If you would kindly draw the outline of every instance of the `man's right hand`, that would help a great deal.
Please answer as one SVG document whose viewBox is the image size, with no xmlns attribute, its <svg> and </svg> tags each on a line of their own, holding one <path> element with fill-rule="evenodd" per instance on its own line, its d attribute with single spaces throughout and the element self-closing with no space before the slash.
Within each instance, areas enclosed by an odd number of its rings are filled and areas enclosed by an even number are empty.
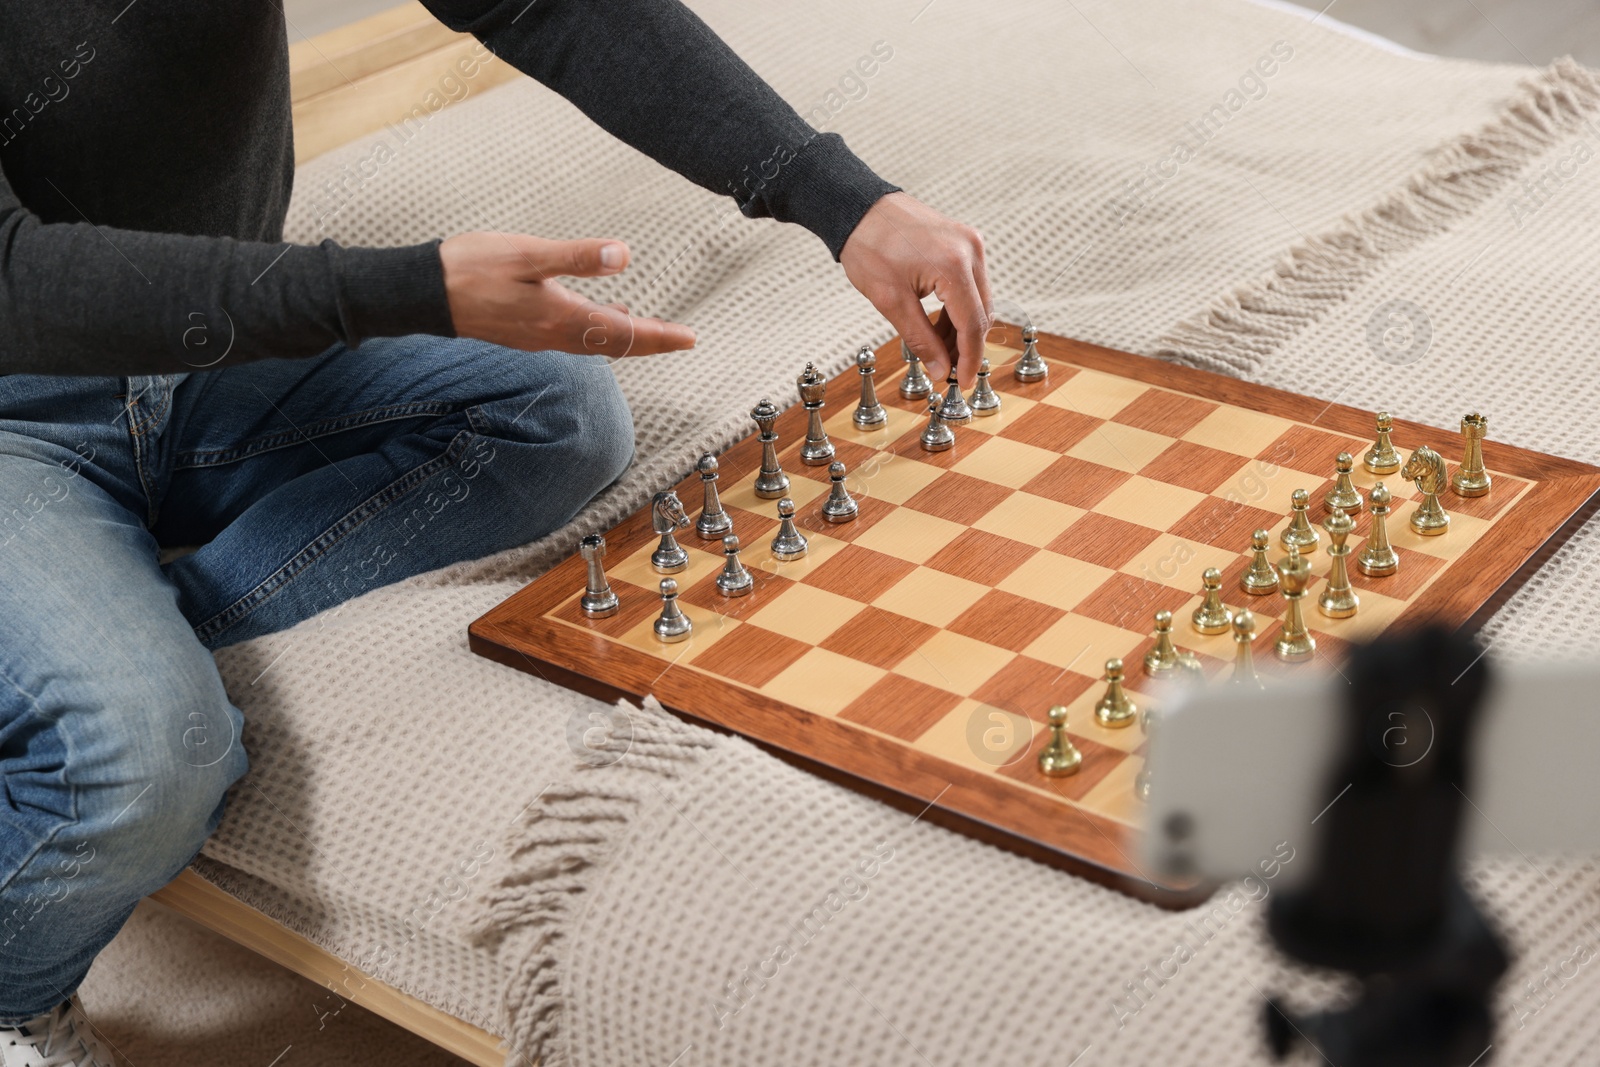
<svg viewBox="0 0 1600 1067">
<path fill-rule="evenodd" d="M 695 333 L 687 327 L 657 319 L 632 317 L 621 304 L 600 305 L 551 280 L 556 276 L 595 277 L 619 273 L 629 262 L 629 249 L 621 241 L 605 239 L 549 240 L 526 235 L 476 231 L 443 240 L 440 251 L 449 306 L 457 335 L 529 351 L 552 350 L 604 356 L 639 356 L 686 349 L 695 345 Z"/>
</svg>

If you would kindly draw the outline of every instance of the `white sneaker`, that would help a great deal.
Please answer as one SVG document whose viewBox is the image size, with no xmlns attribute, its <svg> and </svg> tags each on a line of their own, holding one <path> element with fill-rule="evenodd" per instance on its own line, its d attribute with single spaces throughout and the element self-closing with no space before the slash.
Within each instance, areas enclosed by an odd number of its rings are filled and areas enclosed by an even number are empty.
<svg viewBox="0 0 1600 1067">
<path fill-rule="evenodd" d="M 117 1067 L 117 1063 L 96 1037 L 75 996 L 47 1013 L 43 1014 L 18 1027 L 0 1027 L 0 1067 Z"/>
</svg>

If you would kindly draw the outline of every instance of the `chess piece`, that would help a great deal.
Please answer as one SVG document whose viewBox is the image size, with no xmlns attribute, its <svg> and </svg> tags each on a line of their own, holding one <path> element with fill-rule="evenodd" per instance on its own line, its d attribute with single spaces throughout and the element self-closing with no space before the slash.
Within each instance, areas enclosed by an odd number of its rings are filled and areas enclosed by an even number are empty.
<svg viewBox="0 0 1600 1067">
<path fill-rule="evenodd" d="M 1369 493 L 1369 509 L 1372 516 L 1372 525 L 1364 544 L 1357 555 L 1356 566 L 1364 574 L 1371 577 L 1393 575 L 1398 569 L 1399 557 L 1389 541 L 1387 533 L 1387 522 L 1392 495 L 1382 482 L 1377 482 Z"/>
<path fill-rule="evenodd" d="M 1067 736 L 1065 728 L 1068 715 L 1066 706 L 1058 705 L 1051 708 L 1048 713 L 1048 724 L 1049 738 L 1044 748 L 1040 751 L 1037 761 L 1039 772 L 1047 777 L 1065 777 L 1077 773 L 1082 763 L 1082 756 Z"/>
<path fill-rule="evenodd" d="M 1320 539 L 1319 535 L 1309 522 L 1309 494 L 1303 489 L 1297 489 L 1291 494 L 1292 514 L 1290 524 L 1280 533 L 1280 542 L 1286 550 L 1292 546 L 1298 549 L 1302 554 L 1315 551 Z"/>
<path fill-rule="evenodd" d="M 1095 706 L 1095 716 L 1098 723 L 1106 728 L 1123 728 L 1132 724 L 1139 710 L 1123 688 L 1124 667 L 1120 657 L 1107 660 L 1105 678 L 1108 684 L 1106 691 Z"/>
<path fill-rule="evenodd" d="M 674 579 L 666 578 L 660 581 L 660 592 L 662 600 L 662 611 L 653 624 L 653 629 L 658 639 L 665 643 L 675 643 L 687 639 L 693 631 L 692 621 L 682 611 L 678 603 L 678 584 Z"/>
<path fill-rule="evenodd" d="M 1386 411 L 1381 411 L 1376 414 L 1377 433 L 1375 442 L 1364 455 L 1363 463 L 1367 471 L 1380 475 L 1390 475 L 1398 471 L 1401 465 L 1399 456 L 1391 441 L 1392 421 L 1391 414 Z"/>
<path fill-rule="evenodd" d="M 902 340 L 901 349 L 903 358 L 907 364 L 907 371 L 899 386 L 899 394 L 906 399 L 924 399 L 932 394 L 932 383 L 926 374 L 920 359 L 914 355 L 907 344 Z"/>
<path fill-rule="evenodd" d="M 753 590 L 753 577 L 739 558 L 740 540 L 736 535 L 730 534 L 722 539 L 725 562 L 723 570 L 719 573 L 715 581 L 716 588 L 721 595 L 728 598 L 743 597 Z"/>
<path fill-rule="evenodd" d="M 1245 593 L 1256 596 L 1270 594 L 1279 588 L 1279 575 L 1268 558 L 1269 534 L 1266 529 L 1256 529 L 1252 535 L 1252 559 L 1250 564 L 1240 577 L 1240 587 Z"/>
<path fill-rule="evenodd" d="M 1301 604 L 1311 575 L 1309 562 L 1300 554 L 1296 546 L 1290 544 L 1287 557 L 1278 562 L 1281 586 L 1287 607 L 1280 634 L 1275 644 L 1276 655 L 1282 660 L 1296 662 L 1308 659 L 1315 653 L 1315 641 L 1307 629 Z"/>
<path fill-rule="evenodd" d="M 773 427 L 780 412 L 769 399 L 763 398 L 750 415 L 759 427 L 762 450 L 761 464 L 753 489 L 756 496 L 763 499 L 774 499 L 784 496 L 790 484 L 788 477 L 782 470 L 779 464 L 776 445 L 778 437 Z"/>
<path fill-rule="evenodd" d="M 695 525 L 697 535 L 704 540 L 714 540 L 730 532 L 733 527 L 732 520 L 722 507 L 718 490 L 719 466 L 717 459 L 712 453 L 705 453 L 696 465 L 702 479 L 704 498 L 702 512 Z"/>
<path fill-rule="evenodd" d="M 1151 791 L 1153 780 L 1150 767 L 1148 748 L 1143 764 L 1134 781 L 1133 792 L 1136 798 L 1141 801 L 1148 801 Z M 1140 717 L 1141 732 L 1148 738 L 1153 739 L 1159 728 L 1159 718 L 1152 708 L 1145 708 Z"/>
<path fill-rule="evenodd" d="M 1355 461 L 1349 452 L 1340 452 L 1336 458 L 1336 475 L 1333 487 L 1325 494 L 1323 502 L 1326 509 L 1339 508 L 1352 515 L 1361 510 L 1363 504 L 1361 495 L 1354 485 L 1350 476 Z"/>
<path fill-rule="evenodd" d="M 610 586 L 603 569 L 602 560 L 606 552 L 606 542 L 601 534 L 589 534 L 580 540 L 579 551 L 586 564 L 586 587 L 580 601 L 580 609 L 585 616 L 591 618 L 605 618 L 615 615 L 619 608 L 619 598 Z"/>
<path fill-rule="evenodd" d="M 929 421 L 920 438 L 921 447 L 926 451 L 937 452 L 950 449 L 955 441 L 955 436 L 949 425 L 944 422 L 940 416 L 943 400 L 936 395 L 929 398 Z"/>
<path fill-rule="evenodd" d="M 887 413 L 877 397 L 875 386 L 876 357 L 872 349 L 864 345 L 859 351 L 856 358 L 858 373 L 860 377 L 860 399 L 852 418 L 853 425 L 859 430 L 868 431 L 884 426 L 887 421 Z"/>
<path fill-rule="evenodd" d="M 827 380 L 818 372 L 813 364 L 808 362 L 797 380 L 799 394 L 807 414 L 807 434 L 800 451 L 801 462 L 808 466 L 819 466 L 828 464 L 835 456 L 835 447 L 828 438 L 823 425 L 821 412 L 825 402 Z"/>
<path fill-rule="evenodd" d="M 1456 494 L 1463 497 L 1478 497 L 1488 493 L 1491 486 L 1491 478 L 1485 467 L 1482 451 L 1482 443 L 1487 434 L 1488 422 L 1487 418 L 1477 413 L 1470 413 L 1461 420 L 1461 431 L 1466 440 L 1464 456 L 1460 466 L 1451 478 L 1451 487 Z"/>
<path fill-rule="evenodd" d="M 986 357 L 981 359 L 974 391 L 968 403 L 973 415 L 981 417 L 991 416 L 999 412 L 1001 405 L 1001 398 L 994 390 L 990 381 L 991 370 L 989 361 Z"/>
<path fill-rule="evenodd" d="M 1233 685 L 1259 689 L 1264 687 L 1254 665 L 1252 643 L 1257 629 L 1253 613 L 1244 608 L 1233 617 L 1232 625 L 1235 653 L 1233 669 L 1228 682 Z"/>
<path fill-rule="evenodd" d="M 804 557 L 808 548 L 808 542 L 805 536 L 798 530 L 794 521 L 795 505 L 790 498 L 785 497 L 777 502 L 777 510 L 780 520 L 779 530 L 771 545 L 772 556 L 781 561 L 792 561 Z"/>
<path fill-rule="evenodd" d="M 1157 643 L 1145 654 L 1143 661 L 1146 674 L 1152 677 L 1159 677 L 1177 668 L 1179 664 L 1179 653 L 1171 641 L 1172 617 L 1170 610 L 1161 609 L 1154 614 L 1154 635 Z"/>
<path fill-rule="evenodd" d="M 1357 613 L 1360 599 L 1350 584 L 1346 558 L 1352 550 L 1346 542 L 1355 525 L 1354 520 L 1341 508 L 1333 508 L 1323 523 L 1330 540 L 1328 550 L 1331 566 L 1326 585 L 1319 597 L 1318 606 L 1323 615 L 1333 618 L 1347 618 Z"/>
<path fill-rule="evenodd" d="M 858 513 L 858 505 L 845 486 L 846 468 L 842 462 L 836 461 L 830 465 L 831 492 L 821 507 L 822 516 L 826 522 L 837 524 L 848 522 L 856 518 Z"/>
<path fill-rule="evenodd" d="M 947 388 L 940 411 L 940 419 L 948 424 L 967 423 L 971 421 L 973 413 L 961 391 L 953 367 L 947 381 Z"/>
<path fill-rule="evenodd" d="M 1037 351 L 1037 329 L 1030 324 L 1023 327 L 1022 334 L 1024 345 L 1022 355 L 1014 366 L 1014 376 L 1018 381 L 1031 383 L 1045 380 L 1048 374 L 1048 366 Z"/>
<path fill-rule="evenodd" d="M 1447 483 L 1446 464 L 1439 454 L 1424 444 L 1415 450 L 1402 468 L 1401 477 L 1414 482 L 1423 499 L 1409 517 L 1409 525 L 1414 532 L 1422 536 L 1438 536 L 1447 532 L 1451 519 L 1441 505 L 1439 498 Z"/>
<path fill-rule="evenodd" d="M 680 572 L 686 568 L 688 563 L 688 552 L 676 542 L 675 532 L 691 525 L 680 500 L 674 491 L 666 490 L 655 494 L 652 500 L 652 530 L 661 537 L 658 547 L 651 555 L 652 566 L 660 573 L 668 574 Z"/>
<path fill-rule="evenodd" d="M 1222 580 L 1221 572 L 1216 568 L 1207 568 L 1202 575 L 1204 596 L 1202 604 L 1193 611 L 1192 624 L 1195 630 L 1203 634 L 1212 635 L 1226 632 L 1230 624 L 1231 614 L 1221 600 L 1220 591 Z"/>
</svg>

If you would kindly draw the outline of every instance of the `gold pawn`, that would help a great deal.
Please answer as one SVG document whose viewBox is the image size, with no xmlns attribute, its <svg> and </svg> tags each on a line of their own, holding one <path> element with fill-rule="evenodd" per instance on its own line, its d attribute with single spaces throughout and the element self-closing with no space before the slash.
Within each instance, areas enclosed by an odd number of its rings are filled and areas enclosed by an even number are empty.
<svg viewBox="0 0 1600 1067">
<path fill-rule="evenodd" d="M 1392 420 L 1389 412 L 1381 411 L 1376 414 L 1377 435 L 1375 442 L 1364 455 L 1363 464 L 1369 472 L 1380 475 L 1388 475 L 1398 472 L 1401 464 L 1400 458 L 1391 440 Z"/>
<path fill-rule="evenodd" d="M 1387 522 L 1392 496 L 1382 482 L 1377 482 L 1369 493 L 1369 507 L 1372 517 L 1371 529 L 1356 559 L 1356 565 L 1363 574 L 1370 576 L 1385 576 L 1394 574 L 1398 568 L 1399 558 L 1389 541 L 1387 533 Z"/>
<path fill-rule="evenodd" d="M 1162 609 L 1155 613 L 1154 620 L 1156 644 L 1145 654 L 1143 661 L 1145 672 L 1152 677 L 1167 673 L 1180 665 L 1180 657 L 1171 640 L 1172 616 L 1170 611 Z"/>
<path fill-rule="evenodd" d="M 1221 572 L 1216 568 L 1207 568 L 1203 573 L 1204 601 L 1193 611 L 1191 619 L 1194 629 L 1203 634 L 1219 634 L 1227 631 L 1231 617 L 1230 613 L 1220 598 Z"/>
<path fill-rule="evenodd" d="M 1302 553 L 1308 553 L 1316 550 L 1320 537 L 1309 521 L 1309 495 L 1305 489 L 1296 489 L 1291 495 L 1292 516 L 1289 525 L 1280 533 L 1280 542 L 1286 550 L 1294 546 Z"/>
<path fill-rule="evenodd" d="M 1280 634 L 1275 644 L 1275 652 L 1280 659 L 1291 662 L 1303 661 L 1314 655 L 1315 641 L 1307 629 L 1301 605 L 1311 575 L 1309 563 L 1292 544 L 1286 557 L 1278 562 L 1282 588 L 1287 607 Z"/>
<path fill-rule="evenodd" d="M 1334 484 L 1324 497 L 1324 507 L 1331 511 L 1335 507 L 1352 514 L 1360 511 L 1362 507 L 1362 497 L 1350 478 L 1354 463 L 1351 453 L 1341 451 L 1336 458 L 1336 476 Z"/>
<path fill-rule="evenodd" d="M 1095 716 L 1098 723 L 1106 728 L 1124 728 L 1132 724 L 1139 710 L 1123 688 L 1124 667 L 1120 657 L 1107 660 L 1105 676 L 1108 686 L 1095 708 Z"/>
<path fill-rule="evenodd" d="M 1252 643 L 1256 632 L 1256 623 L 1252 612 L 1247 609 L 1243 609 L 1234 615 L 1232 622 L 1233 639 L 1235 643 L 1235 655 L 1232 673 L 1229 679 L 1230 684 L 1258 689 L 1265 688 L 1254 666 Z"/>
<path fill-rule="evenodd" d="M 1482 443 L 1487 434 L 1488 418 L 1477 413 L 1470 413 L 1461 420 L 1461 431 L 1466 440 L 1465 452 L 1461 465 L 1451 478 L 1451 486 L 1456 494 L 1463 497 L 1477 497 L 1489 493 L 1491 485 L 1491 478 L 1485 467 L 1482 451 Z"/>
<path fill-rule="evenodd" d="M 1346 558 L 1352 550 L 1346 542 L 1356 523 L 1342 508 L 1333 508 L 1323 523 L 1330 537 L 1328 552 L 1331 559 L 1331 568 L 1326 586 L 1319 597 L 1318 606 L 1322 614 L 1334 618 L 1345 618 L 1357 614 L 1359 598 L 1350 584 Z"/>
<path fill-rule="evenodd" d="M 1081 768 L 1082 756 L 1067 736 L 1065 728 L 1068 715 L 1066 706 L 1058 705 L 1051 708 L 1048 713 L 1049 740 L 1038 756 L 1037 763 L 1040 773 L 1048 777 L 1065 777 L 1075 774 Z"/>
<path fill-rule="evenodd" d="M 1270 594 L 1279 588 L 1279 575 L 1267 556 L 1271 536 L 1266 529 L 1256 529 L 1252 535 L 1252 561 L 1240 579 L 1240 586 L 1245 593 L 1256 596 Z"/>
</svg>

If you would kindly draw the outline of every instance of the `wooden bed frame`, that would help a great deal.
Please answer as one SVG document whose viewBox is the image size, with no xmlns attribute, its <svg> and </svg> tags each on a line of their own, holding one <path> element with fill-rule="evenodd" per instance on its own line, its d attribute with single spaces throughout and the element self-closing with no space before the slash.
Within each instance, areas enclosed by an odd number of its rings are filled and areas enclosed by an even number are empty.
<svg viewBox="0 0 1600 1067">
<path fill-rule="evenodd" d="M 503 61 L 482 55 L 474 38 L 449 31 L 418 3 L 405 3 L 388 11 L 290 46 L 292 106 L 297 164 L 404 119 L 419 106 L 441 111 L 453 96 L 463 100 L 521 75 Z M 366 975 L 352 983 L 352 968 L 343 960 L 188 870 L 148 898 L 423 1038 L 478 1067 L 500 1067 L 507 1059 L 502 1039 Z M 476 73 L 463 79 L 456 63 L 476 55 Z"/>
</svg>

